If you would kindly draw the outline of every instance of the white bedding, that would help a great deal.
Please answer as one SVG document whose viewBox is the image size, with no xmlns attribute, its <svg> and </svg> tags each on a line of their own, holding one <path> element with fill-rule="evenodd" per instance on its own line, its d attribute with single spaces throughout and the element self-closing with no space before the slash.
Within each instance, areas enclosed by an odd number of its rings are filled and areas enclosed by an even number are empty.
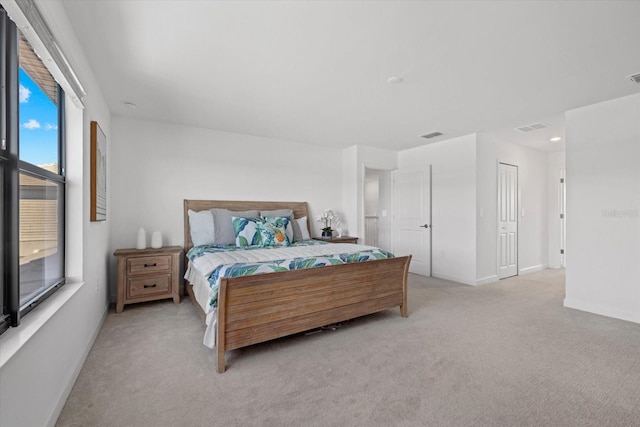
<svg viewBox="0 0 640 427">
<path fill-rule="evenodd" d="M 205 323 L 206 327 L 203 342 L 204 345 L 210 348 L 215 348 L 217 315 L 217 308 L 209 309 L 208 301 L 209 295 L 209 284 L 208 279 L 198 272 L 190 261 L 184 277 L 191 284 L 195 299 L 205 313 Z"/>
<path fill-rule="evenodd" d="M 268 262 L 283 259 L 324 256 L 343 253 L 351 253 L 366 250 L 377 249 L 371 246 L 343 243 L 330 244 L 303 246 L 294 246 L 278 248 L 246 250 L 241 250 L 225 252 L 208 253 L 196 259 L 191 263 L 196 270 L 207 279 L 215 269 L 221 265 L 239 263 Z"/>
<path fill-rule="evenodd" d="M 205 307 L 208 307 L 209 289 L 209 285 L 208 278 L 199 272 L 192 262 L 189 262 L 184 278 L 192 285 L 195 299 L 206 314 L 209 310 Z"/>
</svg>

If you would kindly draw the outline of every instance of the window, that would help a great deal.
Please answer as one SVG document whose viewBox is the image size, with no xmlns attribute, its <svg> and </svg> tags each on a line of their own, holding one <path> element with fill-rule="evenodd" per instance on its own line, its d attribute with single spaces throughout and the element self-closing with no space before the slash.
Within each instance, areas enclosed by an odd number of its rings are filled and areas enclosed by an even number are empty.
<svg viewBox="0 0 640 427">
<path fill-rule="evenodd" d="M 25 38 L 0 7 L 0 46 L 2 85 L 2 117 L 0 123 L 2 142 L 0 149 L 0 191 L 3 195 L 0 213 L 2 241 L 0 269 L 3 279 L 3 286 L 1 295 L 2 313 L 0 320 L 0 332 L 19 324 L 20 317 L 25 315 L 64 283 L 65 222 L 64 131 L 64 93 Z"/>
</svg>

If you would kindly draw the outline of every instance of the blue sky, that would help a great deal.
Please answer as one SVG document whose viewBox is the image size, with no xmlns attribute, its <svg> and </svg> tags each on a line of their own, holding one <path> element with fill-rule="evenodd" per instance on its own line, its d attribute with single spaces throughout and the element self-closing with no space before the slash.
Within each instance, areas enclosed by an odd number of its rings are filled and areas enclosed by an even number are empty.
<svg viewBox="0 0 640 427">
<path fill-rule="evenodd" d="M 20 159 L 36 165 L 39 165 L 58 162 L 58 108 L 28 75 L 20 67 L 19 76 L 19 92 L 20 154 Z"/>
</svg>

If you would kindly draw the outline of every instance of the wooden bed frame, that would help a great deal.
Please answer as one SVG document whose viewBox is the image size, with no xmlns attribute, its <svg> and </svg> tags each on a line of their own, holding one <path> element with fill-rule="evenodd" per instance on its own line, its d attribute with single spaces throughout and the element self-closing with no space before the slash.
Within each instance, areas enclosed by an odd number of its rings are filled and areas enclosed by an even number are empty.
<svg viewBox="0 0 640 427">
<path fill-rule="evenodd" d="M 219 287 L 216 340 L 217 371 L 222 374 L 225 370 L 225 352 L 231 350 L 339 322 L 399 306 L 401 315 L 407 318 L 407 276 L 411 255 L 389 259 L 368 261 L 364 262 L 222 279 Z M 214 208 L 221 208 L 237 211 L 254 209 L 259 210 L 292 209 L 296 218 L 307 217 L 308 223 L 310 219 L 306 202 L 269 202 L 184 200 L 184 249 L 186 254 L 192 246 L 187 213 L 189 209 L 196 211 Z M 185 281 L 185 288 L 204 320 L 204 312 L 195 298 L 191 284 Z"/>
</svg>

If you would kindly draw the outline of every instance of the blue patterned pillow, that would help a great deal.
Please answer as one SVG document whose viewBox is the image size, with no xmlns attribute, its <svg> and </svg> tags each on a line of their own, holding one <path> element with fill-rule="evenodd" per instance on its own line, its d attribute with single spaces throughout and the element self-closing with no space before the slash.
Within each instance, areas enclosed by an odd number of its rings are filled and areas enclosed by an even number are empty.
<svg viewBox="0 0 640 427">
<path fill-rule="evenodd" d="M 251 246 L 258 246 L 262 245 L 262 236 L 258 229 L 262 223 L 261 218 L 252 218 L 232 217 L 232 222 L 234 231 L 236 238 L 236 246 L 244 247 Z"/>
<path fill-rule="evenodd" d="M 296 240 L 294 236 L 294 228 L 293 219 L 294 217 L 292 209 L 277 209 L 279 210 L 260 211 L 260 217 L 264 218 L 267 217 L 285 217 L 289 219 L 289 222 L 285 229 L 287 236 L 289 239 L 290 243 L 294 243 Z"/>
<path fill-rule="evenodd" d="M 258 224 L 258 230 L 261 237 L 261 246 L 265 247 L 268 246 L 290 246 L 290 240 L 287 234 L 286 229 L 290 221 L 288 217 L 263 217 L 262 222 Z"/>
</svg>

